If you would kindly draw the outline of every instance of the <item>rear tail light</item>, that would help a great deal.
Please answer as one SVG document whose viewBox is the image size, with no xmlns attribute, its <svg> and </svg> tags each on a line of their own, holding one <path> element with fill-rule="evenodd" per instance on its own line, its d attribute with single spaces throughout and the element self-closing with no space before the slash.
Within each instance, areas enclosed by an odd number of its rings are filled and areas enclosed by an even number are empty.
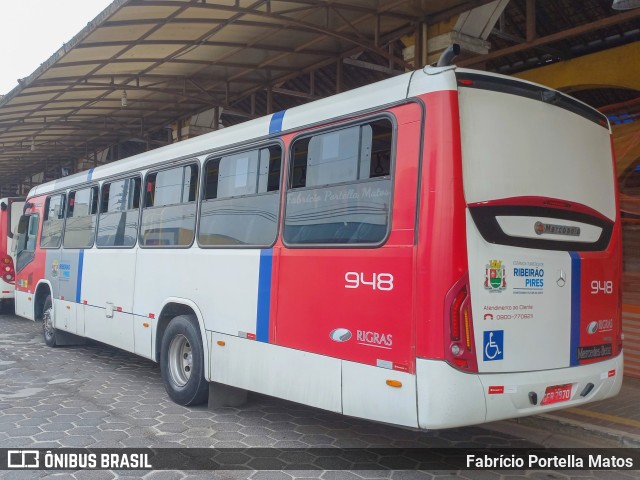
<svg viewBox="0 0 640 480">
<path fill-rule="evenodd" d="M 446 296 L 446 301 L 448 317 L 445 322 L 448 328 L 445 328 L 445 349 L 444 356 L 448 363 L 460 370 L 468 372 L 477 372 L 477 361 L 473 333 L 473 321 L 471 309 L 471 300 L 467 273 L 452 288 Z"/>
<path fill-rule="evenodd" d="M 2 258 L 0 270 L 0 275 L 5 282 L 13 284 L 15 280 L 15 272 L 13 263 L 13 259 L 9 256 L 6 256 Z"/>
</svg>

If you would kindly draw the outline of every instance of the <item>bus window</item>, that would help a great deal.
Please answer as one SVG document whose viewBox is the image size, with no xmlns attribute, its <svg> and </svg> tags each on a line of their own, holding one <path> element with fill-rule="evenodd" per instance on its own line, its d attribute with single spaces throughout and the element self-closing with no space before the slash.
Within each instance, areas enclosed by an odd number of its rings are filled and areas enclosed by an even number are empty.
<svg viewBox="0 0 640 480">
<path fill-rule="evenodd" d="M 138 217 L 140 202 L 141 181 L 139 177 L 134 177 L 107 183 L 102 186 L 101 202 L 96 243 L 98 247 L 130 247 L 135 246 L 138 226 Z"/>
<path fill-rule="evenodd" d="M 292 144 L 292 166 L 287 195 L 284 234 L 284 241 L 288 244 L 379 244 L 386 237 L 389 225 L 392 183 L 391 178 L 391 167 L 393 136 L 393 128 L 390 120 L 382 119 L 367 124 L 354 126 L 299 139 Z"/>
<path fill-rule="evenodd" d="M 39 222 L 39 216 L 35 214 L 21 216 L 17 226 L 16 253 L 16 271 L 18 272 L 34 259 Z"/>
<path fill-rule="evenodd" d="M 24 200 L 15 200 L 10 202 L 10 230 L 7 235 L 11 238 L 17 231 L 17 226 L 22 214 L 24 206 Z"/>
<path fill-rule="evenodd" d="M 269 147 L 211 159 L 205 164 L 205 195 L 202 205 L 198 239 L 200 245 L 213 246 L 231 246 L 236 245 L 271 246 L 276 240 L 279 202 L 279 188 L 282 150 L 278 144 Z"/>
<path fill-rule="evenodd" d="M 145 191 L 145 204 L 142 214 L 140 241 L 142 246 L 151 247 L 161 247 L 188 246 L 192 244 L 195 232 L 197 187 L 198 183 L 198 170 L 196 165 L 192 164 L 152 173 L 147 176 Z"/>
<path fill-rule="evenodd" d="M 62 232 L 64 221 L 64 216 L 65 194 L 58 194 L 47 198 L 45 204 L 44 217 L 40 243 L 40 248 L 56 248 L 60 247 L 62 236 Z"/>
<path fill-rule="evenodd" d="M 96 218 L 98 199 L 98 187 L 96 186 L 69 193 L 67 213 L 67 219 L 64 230 L 64 239 L 63 244 L 64 248 L 91 248 L 94 242 Z"/>
</svg>

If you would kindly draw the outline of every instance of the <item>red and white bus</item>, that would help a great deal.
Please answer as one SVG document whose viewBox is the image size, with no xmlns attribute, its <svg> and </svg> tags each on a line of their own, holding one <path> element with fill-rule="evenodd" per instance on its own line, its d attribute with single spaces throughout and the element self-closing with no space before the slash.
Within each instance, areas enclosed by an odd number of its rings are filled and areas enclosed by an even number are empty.
<svg viewBox="0 0 640 480">
<path fill-rule="evenodd" d="M 18 222 L 23 211 L 24 202 L 24 198 L 10 198 L 0 198 L 0 309 L 4 308 L 6 304 L 13 301 L 14 295 L 15 272 L 12 251 L 14 235 Z"/>
<path fill-rule="evenodd" d="M 66 344 L 72 335 L 91 338 L 159 362 L 168 395 L 180 404 L 196 404 L 225 386 L 254 391 L 361 418 L 426 429 L 474 424 L 577 406 L 616 395 L 622 383 L 621 282 L 621 239 L 610 129 L 606 117 L 584 104 L 549 88 L 503 76 L 450 67 L 427 68 L 37 186 L 31 190 L 21 222 L 17 264 L 16 313 L 31 319 L 42 319 L 45 341 L 51 346 Z"/>
</svg>

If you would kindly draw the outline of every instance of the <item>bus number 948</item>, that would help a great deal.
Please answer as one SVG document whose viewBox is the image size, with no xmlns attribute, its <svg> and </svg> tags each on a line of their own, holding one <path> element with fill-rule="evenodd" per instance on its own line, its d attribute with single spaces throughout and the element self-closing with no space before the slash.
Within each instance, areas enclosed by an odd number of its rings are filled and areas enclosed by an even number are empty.
<svg viewBox="0 0 640 480">
<path fill-rule="evenodd" d="M 370 287 L 374 290 L 389 291 L 393 290 L 394 286 L 394 278 L 392 274 L 388 273 L 372 273 L 371 276 L 362 272 L 345 272 L 345 288 L 353 289 Z"/>
<path fill-rule="evenodd" d="M 613 294 L 613 281 L 603 281 L 593 280 L 591 283 L 591 294 L 595 295 L 599 293 L 609 294 Z"/>
</svg>

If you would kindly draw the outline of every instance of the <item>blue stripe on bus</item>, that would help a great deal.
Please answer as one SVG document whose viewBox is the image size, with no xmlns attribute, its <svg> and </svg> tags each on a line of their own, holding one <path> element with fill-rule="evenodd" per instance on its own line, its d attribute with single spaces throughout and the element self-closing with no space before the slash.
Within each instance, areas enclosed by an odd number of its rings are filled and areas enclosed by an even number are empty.
<svg viewBox="0 0 640 480">
<path fill-rule="evenodd" d="M 82 276 L 83 268 L 84 250 L 79 250 L 78 267 L 77 279 L 76 292 L 76 303 L 81 303 L 81 294 Z"/>
<path fill-rule="evenodd" d="M 286 110 L 285 110 L 274 113 L 271 118 L 269 128 L 269 135 L 273 134 L 278 133 L 282 131 L 282 127 L 283 119 Z"/>
<path fill-rule="evenodd" d="M 577 356 L 577 352 L 580 342 L 580 328 L 581 306 L 581 260 L 579 254 L 575 252 L 569 252 L 571 259 L 571 318 L 570 357 L 570 365 L 575 366 L 580 365 Z"/>
<path fill-rule="evenodd" d="M 94 171 L 94 168 L 92 168 L 88 170 L 87 178 L 87 182 L 88 181 L 92 180 L 92 176 Z"/>
<path fill-rule="evenodd" d="M 257 312 L 256 340 L 269 343 L 269 330 L 271 287 L 272 268 L 273 258 L 273 249 L 262 250 L 260 255 L 258 291 Z"/>
</svg>

